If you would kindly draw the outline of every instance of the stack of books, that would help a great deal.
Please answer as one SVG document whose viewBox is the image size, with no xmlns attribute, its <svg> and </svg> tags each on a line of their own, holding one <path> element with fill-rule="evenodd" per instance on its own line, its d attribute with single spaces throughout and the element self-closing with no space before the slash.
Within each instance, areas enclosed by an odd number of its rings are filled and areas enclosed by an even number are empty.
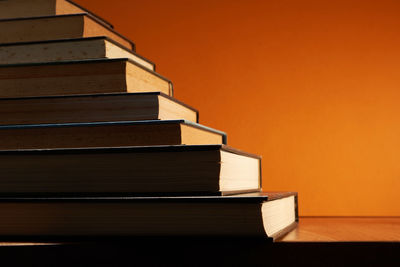
<svg viewBox="0 0 400 267">
<path fill-rule="evenodd" d="M 0 235 L 4 238 L 61 238 L 66 237 L 89 238 L 156 236 L 260 236 L 278 238 L 294 227 L 297 221 L 297 194 L 292 192 L 263 193 L 261 186 L 261 157 L 228 147 L 225 133 L 199 124 L 197 110 L 173 98 L 172 82 L 155 71 L 155 64 L 136 53 L 134 43 L 114 30 L 110 23 L 69 0 L 1 0 L 0 5 L 0 208 L 2 216 L 0 223 Z"/>
</svg>

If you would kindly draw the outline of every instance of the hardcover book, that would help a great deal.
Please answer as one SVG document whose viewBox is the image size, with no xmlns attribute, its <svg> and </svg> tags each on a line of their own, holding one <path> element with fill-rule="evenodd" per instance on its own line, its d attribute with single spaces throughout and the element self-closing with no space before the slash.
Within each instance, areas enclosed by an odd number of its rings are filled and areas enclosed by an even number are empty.
<svg viewBox="0 0 400 267">
<path fill-rule="evenodd" d="M 70 61 L 30 64 L 0 65 L 0 97 L 16 97 L 39 96 L 82 94 L 134 92 L 160 92 L 172 96 L 173 92 L 172 82 L 158 74 L 129 59 L 123 58 L 121 59 L 102 59 L 79 61 Z"/>
<path fill-rule="evenodd" d="M 0 44 L 0 65 L 5 64 L 38 63 L 43 62 L 66 61 L 96 59 L 101 59 L 128 58 L 133 61 L 152 71 L 155 71 L 155 64 L 146 59 L 109 38 L 99 36 L 101 37 L 93 37 L 73 39 L 54 40 L 46 41 L 14 43 Z"/>
<path fill-rule="evenodd" d="M 135 46 L 133 42 L 97 20 L 85 13 L 77 14 L 39 17 L 32 17 L 5 19 L 0 19 L 0 43 L 29 42 L 62 39 L 67 39 L 102 36 L 106 36 L 131 50 L 135 50 Z"/>
<path fill-rule="evenodd" d="M 0 19 L 35 17 L 49 16 L 60 15 L 82 13 L 87 13 L 95 19 L 109 27 L 114 28 L 109 22 L 74 2 L 69 0 L 0 0 Z"/>
<path fill-rule="evenodd" d="M 210 194 L 217 195 L 259 191 L 261 187 L 261 157 L 251 154 L 223 145 L 180 145 L 178 146 L 149 146 L 106 148 L 74 149 L 1 150 L 0 152 L 0 195 L 15 194 L 37 194 L 62 193 L 67 195 L 76 194 L 111 194 L 116 193 L 139 194 Z"/>
<path fill-rule="evenodd" d="M 218 144 L 226 144 L 226 134 L 220 131 L 194 123 L 182 120 L 172 120 L 163 121 L 158 120 L 154 121 L 116 122 L 80 123 L 52 124 L 21 125 L 9 126 L 0 126 L 0 150 L 33 149 L 68 148 L 112 147 L 127 146 L 175 145 L 195 145 Z"/>
<path fill-rule="evenodd" d="M 0 208 L 2 215 L 0 222 L 0 235 L 6 239 L 60 240 L 64 238 L 93 239 L 115 238 L 172 236 L 177 237 L 262 237 L 276 240 L 295 227 L 297 222 L 297 194 L 288 192 L 276 193 L 272 192 L 229 196 L 167 197 L 108 197 L 86 198 L 79 197 L 71 198 L 0 198 Z"/>
<path fill-rule="evenodd" d="M 0 98 L 0 125 L 39 124 L 62 123 L 101 122 L 110 121 L 127 121 L 150 120 L 177 120 L 182 119 L 194 122 L 198 122 L 198 111 L 195 109 L 181 102 L 162 93 L 155 92 L 153 93 L 129 93 L 107 94 L 77 95 L 13 98 Z"/>
</svg>

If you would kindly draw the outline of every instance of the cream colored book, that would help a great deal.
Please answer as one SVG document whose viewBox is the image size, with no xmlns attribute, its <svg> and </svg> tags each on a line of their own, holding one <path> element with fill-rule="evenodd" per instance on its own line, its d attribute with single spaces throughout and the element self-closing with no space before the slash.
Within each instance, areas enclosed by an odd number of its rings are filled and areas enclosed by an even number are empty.
<svg viewBox="0 0 400 267">
<path fill-rule="evenodd" d="M 74 2 L 69 0 L 0 0 L 0 19 L 20 18 L 25 17 L 34 17 L 49 16 L 70 14 L 83 13 L 89 13 L 93 17 L 103 23 L 112 28 L 113 26 L 108 22 L 104 19 Z"/>
<path fill-rule="evenodd" d="M 68 61 L 32 64 L 0 65 L 0 97 L 23 97 L 40 96 L 63 95 L 107 93 L 160 92 L 172 96 L 173 90 L 171 81 L 129 59 L 98 59 L 100 60 Z"/>
<path fill-rule="evenodd" d="M 128 58 L 144 67 L 153 71 L 155 70 L 155 64 L 107 37 L 91 37 L 87 38 L 69 39 L 32 42 L 0 44 L 0 64 L 10 64 L 31 63 L 76 60 L 97 59 L 107 58 L 111 59 L 116 58 Z"/>
<path fill-rule="evenodd" d="M 8 19 L 4 19 L 0 20 L 0 43 L 30 42 L 51 40 L 68 39 L 91 37 L 106 36 L 131 50 L 135 49 L 134 43 L 111 28 L 86 13 L 65 15 L 39 17 L 32 17 Z"/>
</svg>

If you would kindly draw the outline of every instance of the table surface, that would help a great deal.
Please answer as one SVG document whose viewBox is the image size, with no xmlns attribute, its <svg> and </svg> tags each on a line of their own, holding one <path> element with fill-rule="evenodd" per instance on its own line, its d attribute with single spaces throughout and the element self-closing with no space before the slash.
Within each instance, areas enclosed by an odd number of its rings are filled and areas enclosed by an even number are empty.
<svg viewBox="0 0 400 267">
<path fill-rule="evenodd" d="M 280 242 L 400 242 L 400 217 L 304 217 L 300 218 L 298 227 L 280 240 Z"/>
<path fill-rule="evenodd" d="M 398 266 L 400 261 L 400 217 L 394 218 L 331 218 L 301 217 L 297 228 L 275 243 L 271 243 L 264 239 L 223 239 L 219 240 L 166 238 L 158 239 L 146 238 L 112 242 L 107 241 L 63 243 L 7 242 L 0 243 L 0 252 L 3 260 L 7 259 L 15 262 L 15 266 L 54 266 L 54 262 L 58 266 L 131 266 L 125 263 L 135 261 L 138 266 L 210 266 L 211 261 L 213 266 L 311 266 Z"/>
<path fill-rule="evenodd" d="M 316 243 L 329 242 L 400 242 L 400 217 L 301 217 L 297 228 L 286 235 L 281 239 L 277 241 L 281 243 L 308 242 Z M 50 243 L 18 242 L 0 242 L 0 246 L 36 246 L 59 245 L 62 243 Z"/>
</svg>

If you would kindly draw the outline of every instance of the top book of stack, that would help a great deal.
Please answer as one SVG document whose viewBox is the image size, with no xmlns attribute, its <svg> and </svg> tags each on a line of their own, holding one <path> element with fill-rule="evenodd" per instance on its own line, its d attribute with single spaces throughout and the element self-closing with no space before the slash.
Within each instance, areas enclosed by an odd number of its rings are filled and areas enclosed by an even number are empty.
<svg viewBox="0 0 400 267">
<path fill-rule="evenodd" d="M 101 23 L 105 24 L 108 27 L 113 28 L 113 25 L 104 19 L 74 2 L 67 0 L 0 0 L 0 19 L 22 18 L 29 17 L 37 17 L 50 16 L 71 14 L 82 13 L 88 13 L 92 17 Z"/>
<path fill-rule="evenodd" d="M 112 25 L 107 21 L 72 1 L 66 0 L 0 0 L 0 43 L 4 44 L 6 43 L 29 42 L 53 40 L 104 36 L 111 39 L 130 50 L 135 51 L 135 47 L 134 43 L 114 30 Z"/>
<path fill-rule="evenodd" d="M 27 17 L 3 19 L 0 20 L 0 43 L 30 42 L 52 40 L 104 36 L 108 37 L 112 39 L 125 47 L 134 51 L 135 50 L 135 46 L 133 42 L 120 34 L 88 13 L 77 13 L 73 14 L 52 16 L 32 17 Z"/>
</svg>

